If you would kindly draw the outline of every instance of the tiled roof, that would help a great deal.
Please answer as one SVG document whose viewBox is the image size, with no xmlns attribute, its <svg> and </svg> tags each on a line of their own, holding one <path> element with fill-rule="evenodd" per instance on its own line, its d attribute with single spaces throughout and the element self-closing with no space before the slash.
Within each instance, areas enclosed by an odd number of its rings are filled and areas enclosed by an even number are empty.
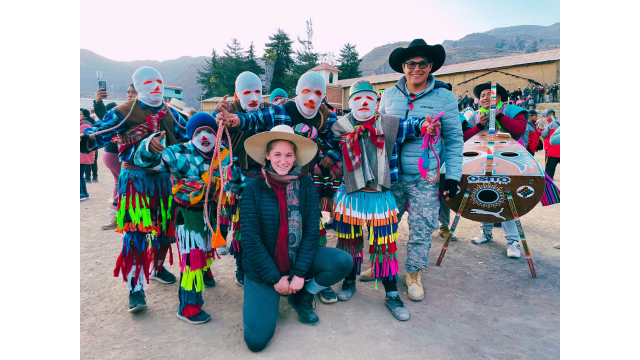
<svg viewBox="0 0 640 360">
<path fill-rule="evenodd" d="M 368 80 L 373 84 L 382 83 L 393 81 L 398 81 L 405 74 L 401 73 L 390 73 L 392 74 L 372 75 L 358 78 L 346 79 L 338 80 L 338 85 L 345 87 L 350 87 L 355 81 L 363 79 Z"/>
<path fill-rule="evenodd" d="M 317 66 L 309 70 L 310 71 L 328 70 L 330 71 L 341 72 L 340 70 L 331 65 L 327 63 L 322 63 Z"/>
<path fill-rule="evenodd" d="M 513 66 L 560 60 L 560 48 L 533 53 L 516 55 L 468 62 L 444 66 L 434 73 L 435 76 L 458 73 L 508 67 Z M 355 81 L 363 79 L 368 80 L 373 84 L 397 81 L 405 74 L 399 73 L 390 73 L 392 74 L 374 75 L 358 78 L 338 80 L 338 84 L 343 87 L 350 87 Z"/>
<path fill-rule="evenodd" d="M 468 72 L 489 69 L 501 68 L 527 64 L 537 63 L 560 60 L 560 48 L 549 50 L 526 54 L 522 54 L 475 61 L 444 66 L 434 73 L 435 76 L 456 73 Z"/>
</svg>

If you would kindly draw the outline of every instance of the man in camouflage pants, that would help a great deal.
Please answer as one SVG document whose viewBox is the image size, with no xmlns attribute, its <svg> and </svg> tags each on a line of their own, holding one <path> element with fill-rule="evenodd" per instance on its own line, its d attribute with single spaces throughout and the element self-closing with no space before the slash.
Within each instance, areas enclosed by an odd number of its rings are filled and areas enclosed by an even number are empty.
<svg viewBox="0 0 640 360">
<path fill-rule="evenodd" d="M 440 182 L 430 183 L 421 178 L 416 181 L 406 182 L 402 181 L 398 181 L 391 189 L 397 203 L 399 212 L 398 219 L 400 221 L 405 212 L 408 200 L 411 203 L 409 211 L 408 220 L 410 235 L 407 245 L 407 258 L 405 262 L 405 267 L 408 274 L 415 273 L 419 273 L 423 269 L 427 268 L 429 260 L 429 252 L 432 244 L 431 234 L 438 229 L 439 222 L 438 220 L 440 205 L 438 198 L 438 187 L 433 185 Z"/>
<path fill-rule="evenodd" d="M 443 112 L 440 122 L 441 131 L 439 141 L 432 144 L 435 155 L 430 149 L 427 156 L 423 156 L 422 146 L 423 138 L 405 142 L 399 150 L 397 159 L 391 158 L 390 163 L 398 162 L 397 172 L 391 174 L 391 178 L 397 177 L 398 181 L 391 187 L 399 212 L 398 221 L 409 205 L 409 216 L 408 220 L 410 234 L 407 245 L 407 258 L 405 263 L 407 274 L 406 280 L 409 299 L 416 301 L 424 300 L 425 294 L 421 281 L 421 271 L 427 268 L 431 243 L 431 233 L 438 229 L 438 218 L 440 207 L 438 196 L 440 179 L 430 182 L 424 180 L 419 169 L 419 159 L 423 157 L 423 169 L 428 169 L 428 180 L 435 179 L 438 173 L 438 156 L 441 163 L 446 162 L 446 172 L 443 195 L 447 197 L 454 197 L 457 191 L 462 169 L 463 136 L 457 109 L 457 100 L 449 85 L 435 80 L 432 74 L 441 67 L 446 56 L 444 49 L 441 45 L 428 46 L 422 39 L 414 39 L 408 47 L 395 49 L 389 57 L 389 64 L 396 71 L 405 74 L 394 87 L 386 89 L 380 101 L 379 112 L 403 118 L 420 117 L 434 117 Z M 361 275 L 360 280 L 372 275 L 366 272 Z"/>
</svg>

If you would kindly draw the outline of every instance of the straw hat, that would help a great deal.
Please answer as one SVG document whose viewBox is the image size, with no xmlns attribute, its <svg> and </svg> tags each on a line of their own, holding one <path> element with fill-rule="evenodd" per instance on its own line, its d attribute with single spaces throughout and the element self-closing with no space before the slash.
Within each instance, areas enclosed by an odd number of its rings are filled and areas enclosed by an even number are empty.
<svg viewBox="0 0 640 360">
<path fill-rule="evenodd" d="M 186 112 L 186 104 L 178 99 L 176 98 L 172 98 L 168 105 L 169 106 L 176 110 L 180 113 L 184 115 L 188 115 Z"/>
<path fill-rule="evenodd" d="M 293 129 L 289 126 L 285 125 L 279 125 L 274 127 L 268 132 L 263 132 L 252 136 L 244 142 L 245 152 L 253 159 L 260 164 L 264 164 L 267 144 L 273 140 L 287 140 L 295 144 L 297 149 L 296 154 L 296 159 L 295 163 L 299 166 L 303 166 L 309 163 L 315 157 L 318 150 L 316 143 L 302 136 L 295 134 Z"/>
</svg>

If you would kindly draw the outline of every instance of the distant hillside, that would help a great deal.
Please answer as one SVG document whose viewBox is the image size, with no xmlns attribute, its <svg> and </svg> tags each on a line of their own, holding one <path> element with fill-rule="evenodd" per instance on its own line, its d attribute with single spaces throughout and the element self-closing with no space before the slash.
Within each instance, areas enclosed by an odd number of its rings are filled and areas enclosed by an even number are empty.
<svg viewBox="0 0 640 360">
<path fill-rule="evenodd" d="M 491 58 L 506 56 L 525 53 L 526 49 L 530 48 L 534 41 L 537 41 L 537 47 L 539 51 L 552 49 L 560 47 L 560 22 L 549 26 L 525 25 L 497 28 L 481 33 L 469 34 L 458 40 L 445 40 L 442 44 L 446 51 L 446 59 L 444 65 L 448 65 Z M 374 73 L 380 75 L 394 72 L 388 64 L 388 57 L 395 48 L 408 46 L 411 41 L 404 41 L 377 47 L 363 56 L 359 69 L 365 77 Z"/>
<path fill-rule="evenodd" d="M 140 66 L 150 66 L 155 68 L 161 73 L 166 84 L 185 88 L 185 103 L 189 106 L 198 107 L 198 98 L 201 92 L 199 86 L 196 82 L 196 70 L 201 69 L 204 64 L 205 56 L 197 57 L 185 56 L 167 61 L 139 60 L 126 62 L 111 60 L 86 49 L 80 49 L 80 92 L 92 97 L 98 87 L 96 71 L 102 70 L 103 78 L 107 83 L 107 90 L 112 94 L 111 98 L 125 98 L 128 85 L 132 82 L 132 75 Z"/>
</svg>

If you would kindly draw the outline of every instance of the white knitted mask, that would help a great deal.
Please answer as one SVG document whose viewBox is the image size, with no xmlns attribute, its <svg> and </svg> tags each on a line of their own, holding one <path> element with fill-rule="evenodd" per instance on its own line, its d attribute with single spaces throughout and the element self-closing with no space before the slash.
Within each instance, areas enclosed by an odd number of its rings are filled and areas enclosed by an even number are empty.
<svg viewBox="0 0 640 360">
<path fill-rule="evenodd" d="M 359 121 L 365 121 L 371 119 L 373 116 L 376 108 L 377 96 L 375 92 L 369 91 L 361 91 L 354 94 L 350 97 L 349 102 L 349 106 L 352 110 L 352 113 L 355 119 Z"/>
<path fill-rule="evenodd" d="M 326 91 L 326 85 L 324 77 L 318 73 L 314 72 L 307 72 L 300 77 L 296 89 L 296 99 L 295 99 L 297 108 L 303 117 L 310 119 L 316 116 Z"/>
<path fill-rule="evenodd" d="M 200 127 L 195 131 L 191 141 L 194 146 L 199 150 L 204 153 L 208 153 L 212 151 L 214 146 L 215 146 L 216 138 L 213 131 L 210 127 Z"/>
<path fill-rule="evenodd" d="M 161 105 L 163 100 L 164 86 L 162 77 L 158 71 L 154 68 L 145 66 L 138 69 L 133 75 L 134 86 L 138 94 L 138 99 L 144 103 L 150 106 L 156 107 Z"/>
<path fill-rule="evenodd" d="M 247 71 L 240 74 L 237 78 L 235 84 L 235 88 L 236 96 L 239 100 L 242 108 L 247 112 L 253 112 L 259 109 L 259 106 L 262 101 L 262 85 L 261 81 L 257 75 Z"/>
</svg>

